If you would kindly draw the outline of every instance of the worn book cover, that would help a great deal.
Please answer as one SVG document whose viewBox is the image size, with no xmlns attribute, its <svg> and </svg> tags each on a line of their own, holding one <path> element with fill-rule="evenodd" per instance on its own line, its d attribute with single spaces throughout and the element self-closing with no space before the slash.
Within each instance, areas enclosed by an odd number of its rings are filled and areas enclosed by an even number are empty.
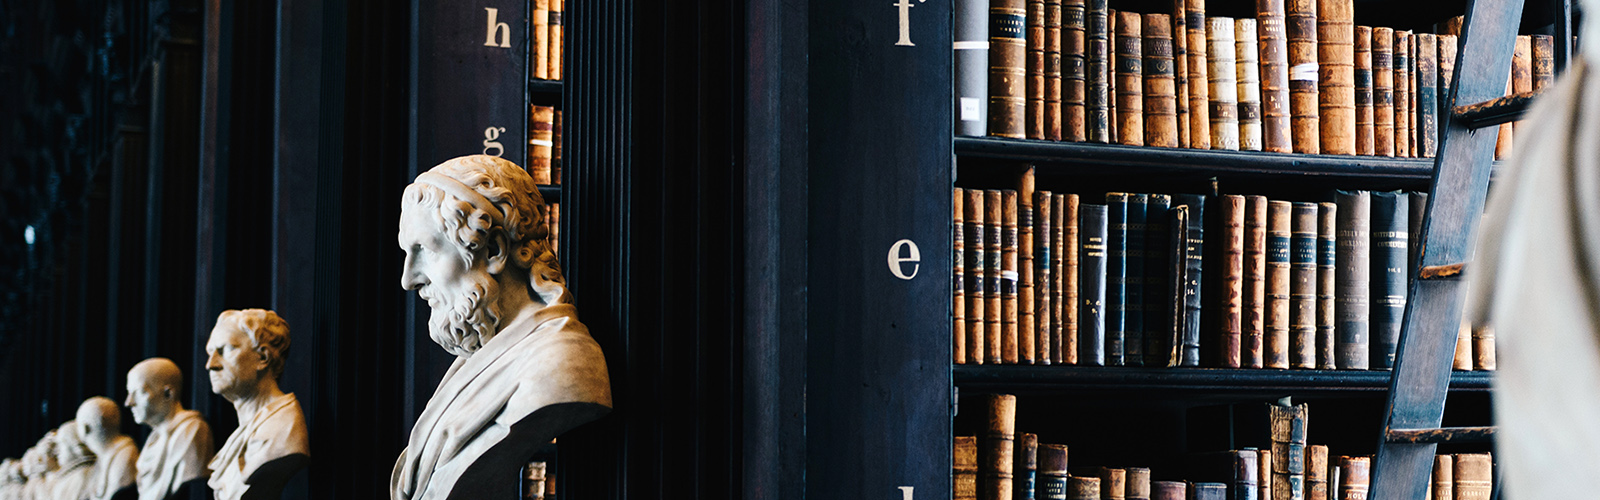
<svg viewBox="0 0 1600 500">
<path fill-rule="evenodd" d="M 1036 191 L 1035 198 L 1036 213 L 1034 227 L 1034 282 L 1035 360 L 1036 364 L 1054 364 L 1059 362 L 1059 358 L 1055 351 L 1057 347 L 1052 340 L 1052 328 L 1057 324 L 1053 307 L 1055 272 L 1053 268 L 1053 251 L 1055 247 L 1055 233 L 1053 229 L 1054 211 L 1053 194 L 1049 191 Z"/>
<path fill-rule="evenodd" d="M 1013 500 L 1016 427 L 1016 397 L 1012 395 L 992 394 L 983 396 L 986 425 L 979 444 L 979 500 Z"/>
<path fill-rule="evenodd" d="M 1533 89 L 1532 60 L 1532 43 L 1530 35 L 1518 35 L 1516 39 L 1513 54 L 1511 72 L 1512 94 L 1532 93 Z M 1513 121 L 1513 137 L 1522 132 L 1521 128 L 1523 120 Z"/>
<path fill-rule="evenodd" d="M 1159 341 L 1162 345 L 1155 351 L 1166 355 L 1165 363 L 1154 364 L 1159 367 L 1163 364 L 1168 367 L 1179 366 L 1184 358 L 1184 337 L 1187 332 L 1188 308 L 1190 292 L 1194 290 L 1190 286 L 1189 272 L 1190 266 L 1189 252 L 1190 246 L 1187 240 L 1188 227 L 1190 223 L 1190 207 L 1181 203 L 1170 209 L 1168 220 L 1170 249 L 1169 253 L 1167 299 L 1163 305 L 1169 316 L 1170 331 L 1164 332 Z M 1196 352 L 1191 359 L 1197 358 Z"/>
<path fill-rule="evenodd" d="M 1373 104 L 1374 120 L 1374 154 L 1378 156 L 1396 156 L 1394 101 L 1393 83 L 1394 79 L 1392 50 L 1394 35 L 1392 28 L 1374 27 L 1372 35 Z"/>
<path fill-rule="evenodd" d="M 1369 367 L 1369 333 L 1370 239 L 1371 194 L 1366 191 L 1341 191 L 1335 193 L 1338 212 L 1336 223 L 1336 303 L 1335 312 L 1338 318 L 1336 328 L 1336 364 L 1338 368 L 1364 370 Z"/>
<path fill-rule="evenodd" d="M 1317 263 L 1316 349 L 1317 369 L 1336 369 L 1336 275 L 1337 271 L 1336 258 L 1336 236 L 1337 204 L 1330 202 L 1320 202 L 1318 206 Z"/>
<path fill-rule="evenodd" d="M 1449 500 L 1454 500 L 1454 459 L 1453 455 L 1441 454 L 1435 456 L 1430 494 L 1436 499 Z"/>
<path fill-rule="evenodd" d="M 1037 434 L 1027 433 L 1021 433 L 1018 439 L 1015 450 L 1017 455 L 1014 461 L 1013 478 L 1013 500 L 1034 500 L 1036 487 L 1039 444 Z"/>
<path fill-rule="evenodd" d="M 1294 202 L 1291 219 L 1292 228 L 1290 254 L 1291 278 L 1290 288 L 1291 304 L 1290 331 L 1290 363 L 1292 368 L 1316 368 L 1315 338 L 1317 322 L 1316 310 L 1317 288 L 1317 252 L 1318 204 L 1309 202 Z"/>
<path fill-rule="evenodd" d="M 1178 123 L 1171 26 L 1171 20 L 1167 14 L 1152 13 L 1143 15 L 1143 75 L 1144 145 L 1160 147 L 1178 147 Z"/>
<path fill-rule="evenodd" d="M 1144 145 L 1143 74 L 1143 63 L 1142 47 L 1144 43 L 1142 32 L 1143 20 L 1141 15 L 1135 12 L 1119 11 L 1117 15 L 1115 48 L 1116 56 L 1115 76 L 1116 100 L 1117 137 L 1120 144 L 1138 146 Z"/>
<path fill-rule="evenodd" d="M 1453 84 L 1454 70 L 1458 47 L 1458 37 L 1451 35 L 1437 35 L 1438 71 L 1439 80 L 1437 85 L 1440 117 L 1447 117 L 1452 113 L 1451 90 Z"/>
<path fill-rule="evenodd" d="M 1357 26 L 1355 31 L 1354 50 L 1355 61 L 1354 66 L 1354 100 L 1356 108 L 1356 155 L 1374 155 L 1373 87 L 1372 62 L 1372 28 L 1367 26 Z"/>
<path fill-rule="evenodd" d="M 1306 447 L 1305 478 L 1305 494 L 1306 500 L 1329 500 L 1328 477 L 1328 447 L 1324 445 L 1311 445 Z"/>
<path fill-rule="evenodd" d="M 1264 196 L 1253 195 L 1245 197 L 1243 263 L 1241 345 L 1241 365 L 1250 368 L 1262 368 L 1264 364 L 1264 344 L 1266 328 L 1267 305 L 1266 296 L 1267 281 L 1266 274 L 1267 209 L 1268 201 Z"/>
<path fill-rule="evenodd" d="M 1207 21 L 1207 50 L 1209 92 L 1211 148 L 1221 150 L 1239 150 L 1238 102 L 1233 19 L 1228 17 L 1209 17 Z"/>
<path fill-rule="evenodd" d="M 1356 151 L 1356 129 L 1354 79 L 1354 0 L 1317 0 L 1317 49 L 1319 117 L 1320 148 L 1323 154 L 1353 155 Z"/>
<path fill-rule="evenodd" d="M 1092 366 L 1104 366 L 1106 362 L 1106 342 L 1108 234 L 1108 211 L 1106 205 L 1084 204 L 1078 207 L 1081 215 L 1080 228 L 1078 306 L 1078 355 L 1077 364 Z"/>
<path fill-rule="evenodd" d="M 1136 467 L 1126 468 L 1126 494 L 1125 496 L 1127 500 L 1150 500 L 1151 492 L 1151 472 L 1149 468 Z"/>
<path fill-rule="evenodd" d="M 1101 500 L 1126 500 L 1126 471 L 1122 469 L 1101 467 L 1099 471 Z"/>
<path fill-rule="evenodd" d="M 1282 406 L 1274 404 L 1268 404 L 1271 431 L 1272 471 L 1271 476 L 1274 500 L 1304 500 L 1306 431 L 1308 426 L 1308 407 L 1304 404 L 1293 406 Z"/>
<path fill-rule="evenodd" d="M 1235 56 L 1237 87 L 1239 136 L 1239 149 L 1249 151 L 1262 151 L 1262 125 L 1258 38 L 1256 19 L 1242 18 L 1235 20 Z"/>
<path fill-rule="evenodd" d="M 1219 208 L 1218 216 L 1221 228 L 1222 285 L 1219 290 L 1222 307 L 1217 349 L 1218 367 L 1237 368 L 1241 366 L 1242 344 L 1245 219 L 1245 197 L 1238 195 L 1218 196 Z"/>
<path fill-rule="evenodd" d="M 547 17 L 548 40 L 547 77 L 551 80 L 563 80 L 563 54 L 564 8 L 565 0 L 549 0 L 549 11 Z"/>
<path fill-rule="evenodd" d="M 1286 17 L 1286 29 L 1288 44 L 1290 103 L 1294 153 L 1316 154 L 1320 152 L 1319 102 L 1318 91 L 1317 0 L 1287 0 Z"/>
<path fill-rule="evenodd" d="M 1180 362 L 1181 366 L 1200 366 L 1200 343 L 1202 327 L 1205 318 L 1202 311 L 1204 278 L 1203 273 L 1205 238 L 1204 228 L 1205 214 L 1205 195 L 1180 194 L 1173 197 L 1173 205 L 1184 205 L 1188 207 L 1187 214 L 1188 219 L 1185 237 L 1185 256 L 1186 266 L 1184 280 L 1184 298 L 1185 302 Z"/>
<path fill-rule="evenodd" d="M 964 202 L 966 198 L 965 190 L 961 188 L 953 188 L 953 220 L 952 229 L 953 233 L 952 308 L 953 360 L 954 364 L 966 364 L 966 302 L 964 282 L 966 271 L 965 263 L 966 259 L 965 238 Z"/>
<path fill-rule="evenodd" d="M 967 307 L 966 316 L 967 350 L 966 361 L 970 364 L 984 364 L 986 360 L 987 321 L 988 289 L 988 247 L 986 242 L 985 207 L 986 191 L 979 189 L 967 189 L 964 207 L 965 223 L 966 277 Z"/>
<path fill-rule="evenodd" d="M 1391 369 L 1393 365 L 1404 315 L 1408 292 L 1405 268 L 1409 244 L 1408 201 L 1406 193 L 1400 191 L 1372 193 L 1371 222 L 1371 285 L 1370 300 L 1371 354 L 1370 362 L 1373 369 Z"/>
<path fill-rule="evenodd" d="M 1370 457 L 1347 457 L 1340 457 L 1340 477 L 1339 500 L 1366 500 L 1370 484 Z"/>
<path fill-rule="evenodd" d="M 1026 117 L 1026 62 L 1027 56 L 1026 35 L 1027 13 L 1025 0 L 989 0 L 989 119 L 988 134 L 996 137 L 1024 138 Z"/>
<path fill-rule="evenodd" d="M 1101 500 L 1100 478 L 1095 477 L 1074 476 L 1069 477 L 1068 500 Z"/>
<path fill-rule="evenodd" d="M 1079 197 L 1075 194 L 1055 194 L 1054 221 L 1057 233 L 1054 262 L 1060 271 L 1056 276 L 1052 341 L 1059 358 L 1057 362 L 1064 364 L 1078 364 L 1077 338 L 1080 321 L 1079 294 L 1081 276 L 1080 269 L 1081 247 Z"/>
<path fill-rule="evenodd" d="M 530 71 L 535 79 L 550 79 L 549 71 L 550 43 L 549 17 L 551 0 L 532 0 L 533 10 L 531 24 L 532 39 L 530 43 Z"/>
<path fill-rule="evenodd" d="M 1289 67 L 1284 0 L 1256 0 L 1260 53 L 1260 87 L 1262 107 L 1263 151 L 1288 153 L 1293 151 L 1289 87 Z"/>
<path fill-rule="evenodd" d="M 1019 360 L 1019 309 L 1018 286 L 1019 279 L 1018 238 L 1019 221 L 1018 216 L 1018 194 L 1016 190 L 1001 190 L 1002 217 L 1001 222 L 1001 270 L 1000 275 L 1001 313 L 1000 322 L 1001 326 L 1000 349 L 1001 362 L 1007 364 L 1017 364 Z"/>
<path fill-rule="evenodd" d="M 1170 335 L 1173 319 L 1170 296 L 1171 285 L 1172 237 L 1170 225 L 1171 196 L 1163 194 L 1150 194 L 1146 206 L 1144 252 L 1143 320 L 1144 354 L 1143 364 L 1150 366 L 1167 366 L 1169 346 L 1162 339 Z"/>
<path fill-rule="evenodd" d="M 552 166 L 554 138 L 553 134 L 554 108 L 549 106 L 532 105 L 530 114 L 528 150 L 530 155 L 528 171 L 536 184 L 553 184 Z"/>
<path fill-rule="evenodd" d="M 1106 366 L 1122 366 L 1123 362 L 1126 325 L 1127 244 L 1129 195 L 1125 193 L 1107 193 L 1106 198 L 1108 231 L 1106 240 L 1105 313 L 1105 324 L 1104 353 Z"/>
<path fill-rule="evenodd" d="M 1417 69 L 1415 80 L 1416 92 L 1415 103 L 1417 123 L 1416 127 L 1419 144 L 1417 148 L 1419 157 L 1431 158 L 1436 155 L 1438 144 L 1438 96 L 1437 91 L 1438 65 L 1437 42 L 1433 34 L 1420 33 L 1415 35 L 1418 52 L 1415 65 Z"/>
<path fill-rule="evenodd" d="M 1491 454 L 1485 453 L 1480 454 L 1455 454 L 1454 473 L 1454 482 L 1455 498 L 1459 500 L 1489 500 L 1493 487 L 1493 470 Z"/>
<path fill-rule="evenodd" d="M 1185 16 L 1185 0 L 1174 0 L 1174 10 L 1171 19 L 1172 26 L 1174 82 L 1176 96 L 1178 147 L 1185 148 L 1190 148 L 1190 121 L 1188 109 L 1189 104 L 1188 75 L 1187 27 Z"/>
<path fill-rule="evenodd" d="M 1205 0 L 1183 0 L 1184 6 L 1187 59 L 1188 108 L 1190 125 L 1189 146 L 1196 149 L 1211 149 L 1209 101 L 1208 55 Z"/>
<path fill-rule="evenodd" d="M 1059 444 L 1040 444 L 1038 448 L 1038 482 L 1035 497 L 1050 500 L 1066 500 L 1068 496 L 1068 484 L 1070 475 L 1068 471 L 1068 446 Z"/>
<path fill-rule="evenodd" d="M 1111 96 L 1110 92 L 1109 69 L 1111 54 L 1109 23 L 1109 8 L 1106 0 L 1086 0 L 1086 27 L 1085 32 L 1087 61 L 1086 74 L 1087 85 L 1086 104 L 1087 116 L 1086 120 L 1087 138 L 1089 142 L 1107 143 L 1111 142 L 1110 128 Z"/>
<path fill-rule="evenodd" d="M 1286 369 L 1290 367 L 1291 285 L 1292 277 L 1291 260 L 1292 214 L 1293 203 L 1274 200 L 1268 203 L 1266 247 L 1266 283 L 1267 311 L 1264 363 L 1267 368 Z"/>
<path fill-rule="evenodd" d="M 1029 165 L 1020 177 L 1017 197 L 1018 211 L 1017 267 L 1018 273 L 1017 304 L 1018 362 L 1022 364 L 1038 364 L 1038 348 L 1035 309 L 1035 288 L 1037 284 L 1035 260 L 1035 181 L 1033 168 Z"/>
<path fill-rule="evenodd" d="M 1532 92 L 1541 92 L 1554 82 L 1554 41 L 1552 36 L 1546 35 L 1531 35 L 1532 73 Z"/>
<path fill-rule="evenodd" d="M 1005 233 L 1003 219 L 1004 208 L 1003 195 L 1000 190 L 984 190 L 984 225 L 987 231 L 984 237 L 986 264 L 985 323 L 984 340 L 985 351 L 984 355 L 986 363 L 999 364 L 1003 362 L 1004 312 L 1004 250 L 1003 238 Z"/>
<path fill-rule="evenodd" d="M 1151 500 L 1188 500 L 1187 493 L 1188 492 L 1187 483 L 1180 481 L 1152 481 Z"/>
<path fill-rule="evenodd" d="M 1394 100 L 1393 104 L 1394 118 L 1395 157 L 1411 157 L 1411 142 L 1410 104 L 1411 98 L 1410 88 L 1411 80 L 1411 33 L 1407 31 L 1395 31 L 1393 45 L 1393 86 Z"/>
<path fill-rule="evenodd" d="M 1122 359 L 1125 366 L 1143 366 L 1145 284 L 1146 280 L 1146 259 L 1145 246 L 1147 238 L 1147 214 L 1149 194 L 1129 194 L 1127 198 L 1126 239 L 1124 272 L 1123 315 L 1124 334 Z"/>
<path fill-rule="evenodd" d="M 1422 240 L 1423 234 L 1421 229 L 1425 219 L 1429 196 L 1428 192 L 1410 191 L 1408 195 L 1409 210 L 1408 215 L 1408 258 L 1405 272 L 1408 282 L 1408 290 L 1415 281 L 1418 268 L 1419 251 L 1423 246 Z"/>
<path fill-rule="evenodd" d="M 1491 371 L 1497 369 L 1494 329 L 1491 325 L 1474 325 L 1472 330 L 1473 360 L 1473 369 Z"/>
<path fill-rule="evenodd" d="M 1062 0 L 1045 0 L 1044 5 L 1045 13 L 1044 48 L 1045 66 L 1044 131 L 1046 140 L 1058 141 L 1062 140 L 1062 19 Z"/>
<path fill-rule="evenodd" d="M 1026 47 L 1025 68 L 1025 91 L 1026 101 L 1024 127 L 1026 138 L 1040 140 L 1044 139 L 1045 129 L 1044 125 L 1045 105 L 1045 66 L 1046 62 L 1045 51 L 1045 6 L 1043 0 L 1026 0 L 1026 22 L 1025 43 Z"/>
<path fill-rule="evenodd" d="M 1066 141 L 1081 142 L 1087 140 L 1087 120 L 1086 115 L 1087 93 L 1087 55 L 1086 23 L 1087 17 L 1085 0 L 1062 0 L 1062 41 L 1061 46 L 1062 68 L 1062 115 L 1061 119 L 1062 135 L 1061 140 Z"/>
<path fill-rule="evenodd" d="M 977 500 L 977 477 L 979 468 L 977 454 L 977 436 L 954 436 L 953 464 L 952 471 L 953 475 L 952 496 L 954 500 Z"/>
</svg>

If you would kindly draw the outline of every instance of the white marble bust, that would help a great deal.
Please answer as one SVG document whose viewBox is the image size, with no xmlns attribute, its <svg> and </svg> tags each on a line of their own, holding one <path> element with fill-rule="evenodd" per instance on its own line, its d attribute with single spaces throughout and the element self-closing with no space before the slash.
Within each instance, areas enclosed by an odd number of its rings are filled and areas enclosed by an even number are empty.
<svg viewBox="0 0 1600 500">
<path fill-rule="evenodd" d="M 457 357 L 412 429 L 408 445 L 398 459 L 391 478 L 390 495 L 393 500 L 470 499 L 515 494 L 520 470 L 537 448 L 563 432 L 606 414 L 612 405 L 606 364 L 599 347 L 578 318 L 554 256 L 549 250 L 546 208 L 531 177 L 520 167 L 499 157 L 476 155 L 449 160 L 424 173 L 404 190 L 398 241 L 406 255 L 400 283 L 427 301 L 432 311 L 428 329 L 433 340 Z"/>
<path fill-rule="evenodd" d="M 176 363 L 164 358 L 151 358 L 136 364 L 129 372 L 127 378 L 128 396 L 124 403 L 131 411 L 135 422 L 150 427 L 151 432 L 140 452 L 137 464 L 137 486 L 140 500 L 162 500 L 178 492 L 190 481 L 209 478 L 211 472 L 208 465 L 215 453 L 213 436 L 208 424 L 198 412 L 186 409 L 181 405 L 182 374 Z"/>
<path fill-rule="evenodd" d="M 288 324 L 274 312 L 262 309 L 227 310 L 221 313 L 206 345 L 208 374 L 213 392 L 230 401 L 238 414 L 239 427 L 228 437 L 209 464 L 212 472 L 207 483 L 219 500 L 279 498 L 286 482 L 309 462 L 309 438 L 302 410 L 294 395 L 283 393 L 278 384 L 290 344 Z"/>
<path fill-rule="evenodd" d="M 60 469 L 49 498 L 59 500 L 78 500 L 87 496 L 88 485 L 97 458 L 80 436 L 80 428 L 76 420 L 70 420 L 57 428 L 56 443 L 57 457 Z"/>
<path fill-rule="evenodd" d="M 108 398 L 97 396 L 88 399 L 79 406 L 76 419 L 79 432 L 84 442 L 96 457 L 93 470 L 83 494 L 84 498 L 92 500 L 109 500 L 123 489 L 133 487 L 136 475 L 135 463 L 138 458 L 138 450 L 132 438 L 122 434 L 120 407 Z"/>
<path fill-rule="evenodd" d="M 52 491 L 59 468 L 55 451 L 55 436 L 56 430 L 52 429 L 41 438 L 34 447 L 29 448 L 22 457 L 22 470 L 26 478 L 20 498 L 30 500 L 48 498 Z"/>
<path fill-rule="evenodd" d="M 24 488 L 26 484 L 27 478 L 23 471 L 22 462 L 14 458 L 7 458 L 0 462 L 0 500 L 18 500 L 22 498 Z"/>
</svg>

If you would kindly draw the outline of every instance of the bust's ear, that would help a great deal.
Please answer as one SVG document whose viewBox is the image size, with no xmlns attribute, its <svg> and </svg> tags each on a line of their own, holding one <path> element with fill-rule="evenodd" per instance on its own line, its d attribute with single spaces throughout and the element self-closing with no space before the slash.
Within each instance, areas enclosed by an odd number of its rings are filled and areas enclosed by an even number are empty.
<svg viewBox="0 0 1600 500">
<path fill-rule="evenodd" d="M 264 372 L 268 370 L 269 364 L 269 357 L 264 347 L 257 347 L 254 351 L 258 358 L 256 366 L 257 370 Z"/>
<path fill-rule="evenodd" d="M 497 275 L 504 271 L 510 259 L 510 248 L 502 232 L 495 231 L 491 237 L 487 246 L 486 251 L 487 260 L 486 261 L 487 270 L 490 274 Z"/>
</svg>

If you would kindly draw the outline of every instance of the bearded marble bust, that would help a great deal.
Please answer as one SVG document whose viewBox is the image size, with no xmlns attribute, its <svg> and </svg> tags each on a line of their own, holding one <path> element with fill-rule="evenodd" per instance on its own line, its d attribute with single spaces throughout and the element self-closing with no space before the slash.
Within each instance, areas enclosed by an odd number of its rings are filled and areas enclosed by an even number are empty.
<svg viewBox="0 0 1600 500">
<path fill-rule="evenodd" d="M 390 498 L 397 500 L 491 498 L 515 493 L 520 469 L 538 448 L 565 431 L 606 414 L 611 406 L 609 378 L 602 352 L 578 317 L 548 241 L 547 210 L 532 178 L 521 167 L 497 157 L 480 155 L 452 159 L 422 174 L 403 193 L 398 242 L 405 255 L 401 286 L 415 291 L 431 307 L 430 337 L 456 358 L 417 421 L 391 476 Z"/>
</svg>

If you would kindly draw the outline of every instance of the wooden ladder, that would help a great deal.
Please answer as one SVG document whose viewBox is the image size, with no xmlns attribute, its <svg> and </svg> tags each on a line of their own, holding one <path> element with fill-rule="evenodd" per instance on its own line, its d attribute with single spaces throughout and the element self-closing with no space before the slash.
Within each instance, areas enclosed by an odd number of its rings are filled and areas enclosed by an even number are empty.
<svg viewBox="0 0 1600 500">
<path fill-rule="evenodd" d="M 1493 127 L 1517 119 L 1532 101 L 1532 94 L 1503 97 L 1523 8 L 1523 0 L 1475 0 L 1468 3 L 1449 103 L 1474 103 L 1455 107 L 1440 128 L 1441 132 L 1427 211 L 1421 230 L 1418 267 L 1414 272 L 1389 391 L 1385 424 L 1372 470 L 1371 499 L 1421 499 L 1426 495 L 1438 442 L 1487 442 L 1493 440 L 1493 427 L 1440 428 L 1464 302 L 1466 280 L 1463 274 L 1474 249 L 1477 232 L 1486 198 L 1497 136 Z M 1570 58 L 1570 0 L 1555 0 L 1555 66 L 1562 69 Z M 1499 485 L 1496 480 L 1494 497 L 1498 497 Z"/>
</svg>

